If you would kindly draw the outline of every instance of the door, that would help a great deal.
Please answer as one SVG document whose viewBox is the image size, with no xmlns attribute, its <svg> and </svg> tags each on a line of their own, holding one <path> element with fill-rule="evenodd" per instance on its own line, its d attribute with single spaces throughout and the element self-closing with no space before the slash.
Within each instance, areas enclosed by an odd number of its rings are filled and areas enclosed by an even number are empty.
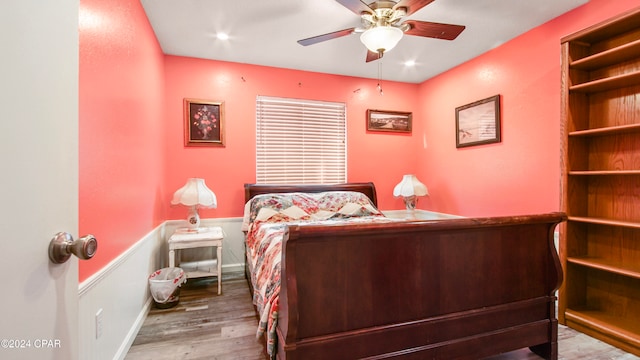
<svg viewBox="0 0 640 360">
<path fill-rule="evenodd" d="M 78 261 L 75 257 L 61 265 L 52 264 L 48 258 L 48 246 L 52 237 L 59 231 L 66 231 L 78 237 L 78 24 L 79 0 L 44 1 L 40 0 L 5 1 L 0 13 L 0 168 L 2 179 L 0 183 L 0 268 L 2 272 L 0 279 L 0 359 L 78 359 Z"/>
</svg>

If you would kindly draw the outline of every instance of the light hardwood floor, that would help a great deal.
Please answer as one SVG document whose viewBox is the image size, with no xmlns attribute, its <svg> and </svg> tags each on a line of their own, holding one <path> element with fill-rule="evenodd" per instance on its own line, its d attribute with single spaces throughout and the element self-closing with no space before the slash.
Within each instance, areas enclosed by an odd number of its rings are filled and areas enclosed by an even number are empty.
<svg viewBox="0 0 640 360">
<path fill-rule="evenodd" d="M 125 359 L 126 360 L 150 359 L 157 360 L 195 359 L 222 360 L 265 360 L 261 340 L 256 340 L 257 317 L 254 310 L 246 281 L 241 273 L 223 276 L 223 294 L 218 296 L 215 278 L 191 280 L 181 288 L 180 301 L 176 307 L 164 310 L 153 308 L 148 315 Z M 559 360 L 590 359 L 630 360 L 639 358 L 561 325 L 559 331 Z M 516 351 L 492 357 L 491 360 L 541 359 L 526 348 Z"/>
</svg>

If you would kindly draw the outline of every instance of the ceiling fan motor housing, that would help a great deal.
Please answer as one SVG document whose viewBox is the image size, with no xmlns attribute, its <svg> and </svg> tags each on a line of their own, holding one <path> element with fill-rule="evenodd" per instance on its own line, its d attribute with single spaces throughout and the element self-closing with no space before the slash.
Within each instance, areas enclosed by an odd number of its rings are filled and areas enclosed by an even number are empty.
<svg viewBox="0 0 640 360">
<path fill-rule="evenodd" d="M 371 13 L 363 13 L 361 16 L 364 27 L 367 29 L 374 27 L 383 26 L 397 26 L 397 24 L 406 13 L 402 7 L 401 10 L 395 10 L 391 8 L 384 8 L 378 7 Z"/>
</svg>

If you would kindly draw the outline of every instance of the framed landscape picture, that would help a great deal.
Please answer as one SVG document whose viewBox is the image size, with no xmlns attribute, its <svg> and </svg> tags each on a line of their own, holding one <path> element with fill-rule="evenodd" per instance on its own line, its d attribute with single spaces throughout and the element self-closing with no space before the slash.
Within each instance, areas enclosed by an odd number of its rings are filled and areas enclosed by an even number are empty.
<svg viewBox="0 0 640 360">
<path fill-rule="evenodd" d="M 501 141 L 500 122 L 500 95 L 497 95 L 484 99 L 456 108 L 455 112 L 456 116 L 456 147 L 459 148 L 483 144 L 496 143 Z"/>
<path fill-rule="evenodd" d="M 367 112 L 367 130 L 372 131 L 390 132 L 411 133 L 412 129 L 412 113 L 410 112 L 389 111 L 383 110 L 375 110 L 369 109 Z"/>
</svg>

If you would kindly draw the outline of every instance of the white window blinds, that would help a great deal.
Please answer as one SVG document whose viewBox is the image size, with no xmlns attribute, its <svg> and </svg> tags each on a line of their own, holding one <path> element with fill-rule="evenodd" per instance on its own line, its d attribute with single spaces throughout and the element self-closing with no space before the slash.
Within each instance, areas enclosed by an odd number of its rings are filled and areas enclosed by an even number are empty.
<svg viewBox="0 0 640 360">
<path fill-rule="evenodd" d="M 339 103 L 258 96 L 257 101 L 256 127 L 257 131 L 256 148 L 256 179 L 257 183 L 300 184 L 330 184 L 346 182 L 346 107 L 344 103 Z"/>
</svg>

